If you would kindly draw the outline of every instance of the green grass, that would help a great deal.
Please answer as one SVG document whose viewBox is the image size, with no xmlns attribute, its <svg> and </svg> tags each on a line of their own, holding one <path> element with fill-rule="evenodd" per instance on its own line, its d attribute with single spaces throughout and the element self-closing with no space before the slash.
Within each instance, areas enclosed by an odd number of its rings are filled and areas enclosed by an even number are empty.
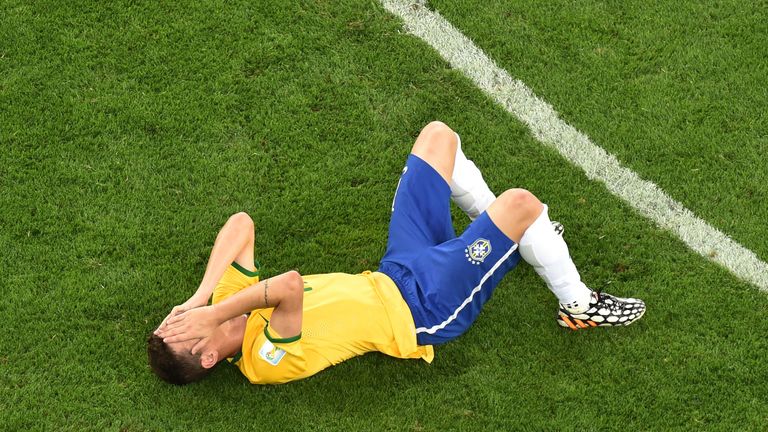
<svg viewBox="0 0 768 432">
<path fill-rule="evenodd" d="M 767 296 L 696 255 L 668 233 L 659 230 L 530 137 L 526 130 L 416 39 L 403 34 L 400 23 L 373 2 L 193 2 L 31 3 L 11 0 L 0 5 L 0 254 L 3 335 L 0 342 L 0 430 L 236 430 L 260 428 L 350 430 L 762 430 L 768 419 L 768 368 L 765 364 Z M 501 285 L 474 327 L 460 339 L 437 349 L 435 364 L 391 359 L 377 353 L 359 357 L 300 382 L 274 387 L 251 386 L 235 369 L 222 366 L 201 383 L 179 388 L 160 383 L 146 367 L 145 338 L 169 309 L 196 288 L 217 229 L 233 211 L 247 210 L 257 222 L 257 254 L 268 275 L 293 268 L 305 273 L 375 269 L 383 252 L 392 193 L 411 143 L 421 126 L 437 117 L 461 132 L 466 153 L 478 163 L 494 190 L 515 186 L 530 188 L 550 205 L 552 216 L 564 223 L 573 256 L 592 287 L 646 299 L 650 309 L 644 320 L 626 329 L 570 334 L 554 325 L 554 299 L 529 268 L 521 264 Z M 704 47 L 689 57 L 712 69 L 690 68 L 694 83 L 656 73 L 662 69 L 682 74 L 687 60 L 658 50 L 689 49 L 709 32 L 683 32 L 693 21 L 682 8 L 657 20 L 656 9 L 589 3 L 584 7 L 607 12 L 593 16 L 584 11 L 509 3 L 510 17 L 477 2 L 478 11 L 441 1 L 433 4 L 514 75 L 522 78 L 575 125 L 630 166 L 765 258 L 768 250 L 761 241 L 765 166 L 756 156 L 764 145 L 764 63 L 748 47 L 725 58 Z M 730 15 L 734 34 L 722 39 L 747 47 L 765 35 L 763 21 L 745 11 Z M 562 50 L 562 44 L 592 41 L 594 28 L 624 26 L 638 40 L 603 36 L 607 54 Z M 692 175 L 679 167 L 720 168 L 721 179 Z M 589 15 L 583 36 L 564 25 Z M 734 158 L 718 164 L 719 151 Z M 699 98 L 682 97 L 697 87 Z M 733 123 L 731 132 L 715 127 Z"/>
<path fill-rule="evenodd" d="M 768 10 L 765 2 L 724 1 L 720 2 L 636 2 L 604 1 L 501 2 L 433 0 L 429 4 L 456 25 L 513 76 L 523 81 L 559 112 L 564 120 L 583 132 L 641 176 L 653 182 L 705 220 L 768 260 L 768 244 L 765 240 L 764 220 L 768 219 L 768 172 L 765 154 L 768 149 L 768 93 L 765 89 L 768 67 L 764 54 L 768 31 Z"/>
</svg>

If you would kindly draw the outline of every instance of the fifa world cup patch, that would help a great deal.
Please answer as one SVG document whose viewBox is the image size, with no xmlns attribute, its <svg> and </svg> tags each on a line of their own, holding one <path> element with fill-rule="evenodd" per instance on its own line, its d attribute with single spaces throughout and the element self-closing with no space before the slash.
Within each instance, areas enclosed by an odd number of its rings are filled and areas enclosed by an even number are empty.
<svg viewBox="0 0 768 432">
<path fill-rule="evenodd" d="M 286 351 L 276 346 L 271 342 L 267 339 L 259 351 L 259 356 L 268 363 L 276 367 L 285 355 Z"/>
<path fill-rule="evenodd" d="M 479 238 L 466 248 L 465 249 L 465 256 L 469 262 L 475 265 L 478 265 L 483 262 L 486 257 L 490 254 L 492 249 L 490 241 L 486 239 Z"/>
</svg>

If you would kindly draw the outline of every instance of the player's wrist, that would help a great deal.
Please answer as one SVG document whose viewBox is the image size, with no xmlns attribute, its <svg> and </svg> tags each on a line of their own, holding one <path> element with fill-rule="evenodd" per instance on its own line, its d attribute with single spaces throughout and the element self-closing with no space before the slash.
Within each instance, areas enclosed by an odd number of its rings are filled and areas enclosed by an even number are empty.
<svg viewBox="0 0 768 432">
<path fill-rule="evenodd" d="M 192 296 L 190 299 L 198 302 L 202 302 L 204 304 L 208 302 L 213 291 L 213 290 L 208 288 L 201 285 Z"/>
<path fill-rule="evenodd" d="M 226 312 L 225 308 L 222 308 L 221 304 L 213 304 L 215 305 L 206 306 L 209 310 L 213 318 L 217 324 L 221 324 L 225 322 L 232 317 L 227 316 L 227 312 Z"/>
<path fill-rule="evenodd" d="M 206 293 L 199 290 L 190 298 L 190 302 L 197 306 L 205 306 L 208 302 L 210 296 L 206 294 Z"/>
</svg>

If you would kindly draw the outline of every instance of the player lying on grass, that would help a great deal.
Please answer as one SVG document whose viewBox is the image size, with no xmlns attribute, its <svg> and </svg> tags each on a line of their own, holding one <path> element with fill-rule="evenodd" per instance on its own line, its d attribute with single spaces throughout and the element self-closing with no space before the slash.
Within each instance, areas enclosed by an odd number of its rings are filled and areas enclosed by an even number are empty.
<svg viewBox="0 0 768 432">
<path fill-rule="evenodd" d="M 148 340 L 149 363 L 156 374 L 170 383 L 183 384 L 203 378 L 221 359 L 236 365 L 252 383 L 280 383 L 308 377 L 327 367 L 366 352 L 377 351 L 399 358 L 419 358 L 432 362 L 434 345 L 454 340 L 468 329 L 505 274 L 522 259 L 531 264 L 560 302 L 556 322 L 573 330 L 602 326 L 627 325 L 639 319 L 645 311 L 644 302 L 591 291 L 581 280 L 562 236 L 562 226 L 549 220 L 547 207 L 525 189 L 509 189 L 496 198 L 489 189 L 476 166 L 463 155 L 458 135 L 441 122 L 432 122 L 422 130 L 413 147 L 395 192 L 387 248 L 378 271 L 353 275 L 340 273 L 304 276 L 293 270 L 261 281 L 254 260 L 254 224 L 248 215 L 240 212 L 229 219 L 218 234 L 204 276 L 197 292 L 186 302 L 174 308 Z M 453 228 L 449 209 L 451 198 L 473 221 L 458 238 Z"/>
</svg>

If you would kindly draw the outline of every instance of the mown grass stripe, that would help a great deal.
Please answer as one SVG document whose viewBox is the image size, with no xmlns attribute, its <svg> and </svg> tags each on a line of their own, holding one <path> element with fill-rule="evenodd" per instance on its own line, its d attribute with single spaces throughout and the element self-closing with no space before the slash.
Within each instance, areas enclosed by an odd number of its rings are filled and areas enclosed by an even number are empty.
<svg viewBox="0 0 768 432">
<path fill-rule="evenodd" d="M 555 149 L 570 162 L 583 169 L 589 179 L 603 182 L 609 190 L 659 226 L 674 233 L 693 250 L 708 259 L 720 264 L 740 278 L 753 284 L 763 291 L 768 292 L 768 264 L 759 259 L 756 254 L 699 218 L 653 183 L 639 177 L 636 173 L 620 164 L 616 157 L 596 145 L 585 135 L 563 121 L 549 104 L 539 98 L 522 82 L 512 78 L 508 72 L 501 68 L 470 40 L 438 13 L 430 10 L 421 1 L 395 0 L 379 0 L 385 9 L 402 19 L 407 31 L 428 43 L 454 68 L 462 72 L 482 90 L 529 127 L 535 137 L 544 144 Z"/>
</svg>

